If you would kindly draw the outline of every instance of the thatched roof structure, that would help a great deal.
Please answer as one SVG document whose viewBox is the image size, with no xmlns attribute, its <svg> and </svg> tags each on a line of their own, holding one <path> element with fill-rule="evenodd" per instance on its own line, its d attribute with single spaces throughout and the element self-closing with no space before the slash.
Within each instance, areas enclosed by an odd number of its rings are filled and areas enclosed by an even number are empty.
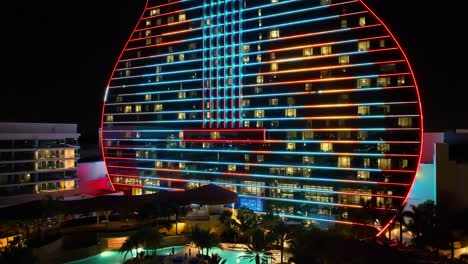
<svg viewBox="0 0 468 264">
<path fill-rule="evenodd" d="M 0 220 L 28 219 L 60 214 L 75 213 L 75 214 L 92 212 L 97 211 L 106 211 L 129 212 L 138 211 L 148 205 L 157 205 L 162 207 L 170 205 L 186 205 L 194 203 L 207 205 L 220 204 L 226 204 L 236 202 L 238 197 L 237 194 L 219 186 L 210 184 L 198 188 L 185 191 L 175 192 L 164 192 L 138 196 L 118 195 L 107 195 L 84 199 L 67 201 L 65 200 L 37 200 L 11 206 L 0 208 Z"/>
</svg>

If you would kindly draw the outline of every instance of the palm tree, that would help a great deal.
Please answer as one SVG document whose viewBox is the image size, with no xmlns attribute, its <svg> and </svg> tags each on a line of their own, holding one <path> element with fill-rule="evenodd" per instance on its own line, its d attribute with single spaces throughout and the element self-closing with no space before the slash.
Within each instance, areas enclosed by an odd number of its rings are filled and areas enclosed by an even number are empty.
<svg viewBox="0 0 468 264">
<path fill-rule="evenodd" d="M 240 258 L 247 259 L 251 262 L 255 259 L 255 264 L 258 264 L 267 262 L 274 259 L 271 253 L 267 251 L 268 242 L 262 230 L 257 229 L 252 235 L 252 240 L 248 247 L 247 251 L 246 251 L 245 255 L 240 256 Z"/>
<path fill-rule="evenodd" d="M 280 260 L 281 264 L 283 264 L 284 248 L 284 244 L 286 239 L 290 232 L 290 228 L 289 227 L 282 219 L 278 217 L 278 220 L 270 231 L 271 235 L 274 240 L 278 241 L 280 246 Z"/>
<path fill-rule="evenodd" d="M 209 262 L 211 264 L 226 264 L 226 262 L 227 260 L 222 258 L 222 257 L 215 253 L 215 254 L 210 255 L 212 256 L 207 256 L 207 258 L 206 258 Z"/>
<path fill-rule="evenodd" d="M 133 258 L 133 249 L 139 248 L 138 247 L 138 246 L 135 242 L 130 236 L 122 245 L 119 250 L 119 252 L 124 253 L 124 259 L 122 260 L 125 260 L 128 253 L 130 253 L 132 258 Z"/>
<path fill-rule="evenodd" d="M 203 249 L 206 249 L 206 255 L 208 255 L 209 251 L 209 249 L 218 245 L 219 241 L 218 242 L 218 237 L 210 232 L 210 229 L 206 230 L 202 229 L 197 225 L 192 228 L 192 232 L 189 238 L 199 249 L 201 254 L 203 254 Z"/>
<path fill-rule="evenodd" d="M 241 237 L 246 238 L 253 232 L 258 228 L 259 220 L 258 216 L 251 210 L 245 207 L 240 207 L 237 211 L 234 221 L 232 222 L 234 227 Z"/>
<path fill-rule="evenodd" d="M 405 224 L 408 230 L 412 232 L 414 236 L 413 240 L 416 246 L 422 248 L 432 242 L 436 229 L 437 224 L 437 220 L 436 207 L 433 201 L 426 201 L 416 206 L 414 205 L 409 206 L 411 209 L 403 212 L 402 214 L 404 218 L 409 218 L 409 221 Z"/>
</svg>

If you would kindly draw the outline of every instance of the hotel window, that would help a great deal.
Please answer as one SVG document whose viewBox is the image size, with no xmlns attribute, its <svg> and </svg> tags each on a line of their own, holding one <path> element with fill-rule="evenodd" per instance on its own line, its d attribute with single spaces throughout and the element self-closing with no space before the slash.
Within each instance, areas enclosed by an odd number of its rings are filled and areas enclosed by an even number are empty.
<svg viewBox="0 0 468 264">
<path fill-rule="evenodd" d="M 363 158 L 363 167 L 365 168 L 369 168 L 370 166 L 370 158 Z"/>
<path fill-rule="evenodd" d="M 322 142 L 324 143 L 320 143 L 320 150 L 325 152 L 329 152 L 333 151 L 333 145 L 332 143 Z"/>
<path fill-rule="evenodd" d="M 295 170 L 293 169 L 295 168 L 287 167 L 286 170 L 286 175 L 290 176 L 294 175 Z"/>
<path fill-rule="evenodd" d="M 264 161 L 264 156 L 262 155 L 257 155 L 257 162 L 259 162 L 259 163 Z"/>
<path fill-rule="evenodd" d="M 183 99 L 186 98 L 186 92 L 178 92 L 178 97 L 179 99 Z"/>
<path fill-rule="evenodd" d="M 178 119 L 180 120 L 184 120 L 186 117 L 186 113 L 178 113 Z"/>
<path fill-rule="evenodd" d="M 244 160 L 245 162 L 249 162 L 250 161 L 250 157 L 249 154 L 244 154 Z"/>
<path fill-rule="evenodd" d="M 147 19 L 146 21 L 145 19 L 145 25 L 147 26 L 151 26 L 151 19 Z"/>
<path fill-rule="evenodd" d="M 391 83 L 390 77 L 378 77 L 377 80 L 377 85 L 381 87 L 386 87 L 390 85 Z"/>
<path fill-rule="evenodd" d="M 258 15 L 259 17 L 262 16 L 262 10 L 260 8 L 258 11 Z"/>
<path fill-rule="evenodd" d="M 107 115 L 106 117 L 106 121 L 109 122 L 113 122 L 113 115 Z"/>
<path fill-rule="evenodd" d="M 358 132 L 358 139 L 361 140 L 366 140 L 368 137 L 368 132 L 366 131 L 361 131 L 363 130 L 359 131 Z"/>
<path fill-rule="evenodd" d="M 303 164 L 313 164 L 314 162 L 314 157 L 312 156 L 303 156 Z"/>
<path fill-rule="evenodd" d="M 276 53 L 272 52 L 271 54 L 270 52 L 270 60 L 275 60 L 276 58 Z"/>
<path fill-rule="evenodd" d="M 332 71 L 330 70 L 323 70 L 321 71 L 320 72 L 320 78 L 328 78 L 332 77 Z"/>
<path fill-rule="evenodd" d="M 151 35 L 151 30 L 146 30 L 145 33 L 146 38 L 147 37 Z"/>
<path fill-rule="evenodd" d="M 186 14 L 184 13 L 180 13 L 178 19 L 180 21 L 185 21 L 186 19 Z"/>
<path fill-rule="evenodd" d="M 357 178 L 361 180 L 368 180 L 370 177 L 370 172 L 368 171 L 357 171 Z"/>
<path fill-rule="evenodd" d="M 174 55 L 168 55 L 166 61 L 168 62 L 166 63 L 174 62 Z"/>
<path fill-rule="evenodd" d="M 157 44 L 161 44 L 162 42 L 162 37 L 158 37 L 155 39 L 155 43 Z"/>
<path fill-rule="evenodd" d="M 174 16 L 169 16 L 167 19 L 167 23 L 169 24 L 174 22 Z"/>
<path fill-rule="evenodd" d="M 162 161 L 156 161 L 155 163 L 155 167 L 158 168 L 162 168 L 163 166 Z"/>
<path fill-rule="evenodd" d="M 146 94 L 145 97 L 145 101 L 151 101 L 151 94 Z"/>
<path fill-rule="evenodd" d="M 126 105 L 124 108 L 124 113 L 131 113 L 132 111 L 132 106 L 130 105 Z"/>
<path fill-rule="evenodd" d="M 255 110 L 254 115 L 255 118 L 263 118 L 264 116 L 264 110 Z"/>
<path fill-rule="evenodd" d="M 122 102 L 123 101 L 123 97 L 121 96 L 117 96 L 116 98 L 116 102 Z"/>
<path fill-rule="evenodd" d="M 243 44 L 242 49 L 244 52 L 249 52 L 250 50 L 250 46 L 248 45 L 244 45 Z"/>
<path fill-rule="evenodd" d="M 313 54 L 313 48 L 311 47 L 307 47 L 309 48 L 304 48 L 303 51 L 303 56 L 312 56 Z"/>
<path fill-rule="evenodd" d="M 212 132 L 210 133 L 210 137 L 212 140 L 216 140 L 221 138 L 220 136 L 220 132 Z"/>
<path fill-rule="evenodd" d="M 392 73 L 396 72 L 396 65 L 395 63 L 391 63 L 389 64 L 384 64 L 380 66 L 380 70 L 381 72 Z"/>
<path fill-rule="evenodd" d="M 347 28 L 347 20 L 346 19 L 342 19 L 341 22 L 341 28 Z"/>
<path fill-rule="evenodd" d="M 361 26 L 365 26 L 366 24 L 366 17 L 360 17 L 359 20 L 359 25 Z"/>
<path fill-rule="evenodd" d="M 290 105 L 290 106 L 295 104 L 295 100 L 294 97 L 288 97 L 287 100 L 287 104 Z"/>
<path fill-rule="evenodd" d="M 156 19 L 156 25 L 161 25 L 162 23 L 162 22 L 161 18 L 157 18 L 159 19 Z"/>
<path fill-rule="evenodd" d="M 378 168 L 383 169 L 391 169 L 391 159 L 387 158 L 379 158 L 378 161 Z"/>
<path fill-rule="evenodd" d="M 407 169 L 409 164 L 407 159 L 404 159 L 400 160 L 400 169 Z"/>
<path fill-rule="evenodd" d="M 154 107 L 154 111 L 162 111 L 163 109 L 163 105 L 161 104 L 155 104 Z"/>
<path fill-rule="evenodd" d="M 250 127 L 250 121 L 244 121 L 244 127 Z"/>
<path fill-rule="evenodd" d="M 135 112 L 141 112 L 142 108 L 141 105 L 135 105 Z"/>
<path fill-rule="evenodd" d="M 327 46 L 322 46 L 321 49 L 321 55 L 328 55 L 332 53 L 332 46 L 330 45 L 325 45 Z"/>
<path fill-rule="evenodd" d="M 370 86 L 370 84 L 371 82 L 369 78 L 361 78 L 363 79 L 358 79 L 357 82 L 357 88 L 371 87 Z"/>
<path fill-rule="evenodd" d="M 264 79 L 262 75 L 258 76 L 256 78 L 256 83 L 260 84 L 264 82 Z"/>
<path fill-rule="evenodd" d="M 278 3 L 280 1 L 278 0 L 271 0 L 271 3 Z"/>
<path fill-rule="evenodd" d="M 288 117 L 296 117 L 296 109 L 285 109 L 285 116 Z"/>
<path fill-rule="evenodd" d="M 180 162 L 179 163 L 179 169 L 184 169 L 186 167 L 185 164 L 186 163 Z"/>
<path fill-rule="evenodd" d="M 302 134 L 302 140 L 313 139 L 314 137 L 314 131 L 303 131 Z"/>
<path fill-rule="evenodd" d="M 244 63 L 248 63 L 250 59 L 250 57 L 249 56 L 245 56 L 244 55 L 243 60 Z"/>
<path fill-rule="evenodd" d="M 390 149 L 390 144 L 386 143 L 381 143 L 377 144 L 377 150 L 381 152 L 388 152 Z"/>
<path fill-rule="evenodd" d="M 358 41 L 358 51 L 365 51 L 369 50 L 370 46 L 370 41 L 366 40 L 367 41 Z"/>
<path fill-rule="evenodd" d="M 397 84 L 400 85 L 404 85 L 406 83 L 405 76 L 398 76 L 397 80 Z"/>
<path fill-rule="evenodd" d="M 398 126 L 406 128 L 412 127 L 412 118 L 408 117 L 401 117 L 399 118 L 398 119 Z"/>
<path fill-rule="evenodd" d="M 235 171 L 236 171 L 236 165 L 234 164 L 229 164 L 228 167 L 228 171 L 232 172 Z"/>
<path fill-rule="evenodd" d="M 125 77 L 127 77 L 131 75 L 131 71 L 127 69 L 127 71 L 126 69 L 124 73 Z"/>
<path fill-rule="evenodd" d="M 242 183 L 248 186 L 242 186 L 241 189 L 241 193 L 249 195 L 260 196 L 264 195 L 263 188 L 259 188 L 259 186 L 264 186 L 265 184 L 264 182 L 246 181 L 245 181 Z"/>
<path fill-rule="evenodd" d="M 306 91 L 310 91 L 312 88 L 312 84 L 308 83 L 305 84 L 305 89 Z"/>
<path fill-rule="evenodd" d="M 160 10 L 161 9 L 158 8 L 150 10 L 150 15 L 152 16 L 160 14 Z"/>
<path fill-rule="evenodd" d="M 380 48 L 384 48 L 385 46 L 385 40 L 383 39 L 379 41 L 379 46 Z"/>
<path fill-rule="evenodd" d="M 156 69 L 156 73 L 162 72 L 161 71 L 161 66 L 157 66 Z"/>
<path fill-rule="evenodd" d="M 263 126 L 263 121 L 256 121 L 256 127 L 258 128 L 262 128 Z"/>
<path fill-rule="evenodd" d="M 255 89 L 254 89 L 256 94 L 262 93 L 262 88 L 260 87 L 255 87 Z"/>
<path fill-rule="evenodd" d="M 279 102 L 278 98 L 270 98 L 269 101 L 270 106 L 274 106 L 278 105 L 278 100 Z"/>
<path fill-rule="evenodd" d="M 242 102 L 242 106 L 246 107 L 250 106 L 250 100 L 248 99 L 243 99 Z"/>
<path fill-rule="evenodd" d="M 152 39 L 149 38 L 145 40 L 145 45 L 151 45 L 152 43 Z"/>
<path fill-rule="evenodd" d="M 339 64 L 343 65 L 345 64 L 349 64 L 349 56 L 339 56 L 339 59 L 338 57 Z"/>
<path fill-rule="evenodd" d="M 278 69 L 278 63 L 271 63 L 271 71 L 277 71 Z"/>
<path fill-rule="evenodd" d="M 257 62 L 261 62 L 262 61 L 262 57 L 260 54 L 256 56 L 256 60 Z"/>
<path fill-rule="evenodd" d="M 278 38 L 280 37 L 280 33 L 279 29 L 274 29 L 276 30 L 271 30 L 269 34 L 270 39 Z"/>
<path fill-rule="evenodd" d="M 193 50 L 196 49 L 196 43 L 190 43 L 189 45 L 188 43 L 188 48 L 189 50 Z"/>
<path fill-rule="evenodd" d="M 327 5 L 331 4 L 331 0 L 320 0 L 320 5 Z"/>
<path fill-rule="evenodd" d="M 343 168 L 350 168 L 351 166 L 351 158 L 349 157 L 339 157 L 338 160 L 338 167 Z"/>
<path fill-rule="evenodd" d="M 369 115 L 370 113 L 370 107 L 368 106 L 358 106 L 358 115 Z"/>
</svg>

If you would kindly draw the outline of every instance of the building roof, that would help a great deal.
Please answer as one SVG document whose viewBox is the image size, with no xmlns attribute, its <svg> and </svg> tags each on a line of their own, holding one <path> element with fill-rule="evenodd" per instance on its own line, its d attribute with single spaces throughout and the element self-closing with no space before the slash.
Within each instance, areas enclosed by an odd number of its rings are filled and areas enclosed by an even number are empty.
<svg viewBox="0 0 468 264">
<path fill-rule="evenodd" d="M 171 204 L 186 205 L 194 203 L 205 204 L 226 204 L 236 202 L 238 197 L 236 193 L 215 185 L 210 184 L 198 188 L 185 191 L 175 192 L 166 192 L 136 196 L 120 195 L 122 196 L 107 195 L 77 200 L 71 200 L 67 201 L 61 200 L 37 200 L 11 206 L 0 208 L 0 219 L 8 220 L 21 219 L 32 219 L 44 216 L 50 216 L 59 214 L 76 213 L 86 213 L 96 211 L 105 211 L 109 210 L 121 212 L 129 212 L 138 211 L 148 204 L 153 204 L 166 205 Z"/>
</svg>

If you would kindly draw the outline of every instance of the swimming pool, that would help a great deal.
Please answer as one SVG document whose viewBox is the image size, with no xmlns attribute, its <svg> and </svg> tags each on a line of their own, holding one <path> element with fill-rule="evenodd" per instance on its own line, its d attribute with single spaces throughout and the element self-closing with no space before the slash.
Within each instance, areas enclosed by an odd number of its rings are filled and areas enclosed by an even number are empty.
<svg viewBox="0 0 468 264">
<path fill-rule="evenodd" d="M 103 264 L 114 263 L 116 264 L 123 263 L 124 254 L 117 251 L 105 251 L 97 255 L 78 260 L 65 263 L 68 264 Z M 239 257 L 245 253 L 243 251 L 239 251 L 223 250 L 219 248 L 215 247 L 210 249 L 210 254 L 216 253 L 220 255 L 224 259 L 226 259 L 226 264 L 250 264 L 255 262 L 249 262 L 249 259 L 240 259 Z M 162 248 L 157 250 L 157 255 L 170 255 L 173 247 L 174 249 L 174 254 L 182 253 L 186 246 L 177 246 L 171 247 Z M 127 259 L 132 257 L 130 254 L 127 254 Z M 134 257 L 136 252 L 134 249 L 133 253 Z M 192 251 L 196 252 L 197 250 Z"/>
</svg>

